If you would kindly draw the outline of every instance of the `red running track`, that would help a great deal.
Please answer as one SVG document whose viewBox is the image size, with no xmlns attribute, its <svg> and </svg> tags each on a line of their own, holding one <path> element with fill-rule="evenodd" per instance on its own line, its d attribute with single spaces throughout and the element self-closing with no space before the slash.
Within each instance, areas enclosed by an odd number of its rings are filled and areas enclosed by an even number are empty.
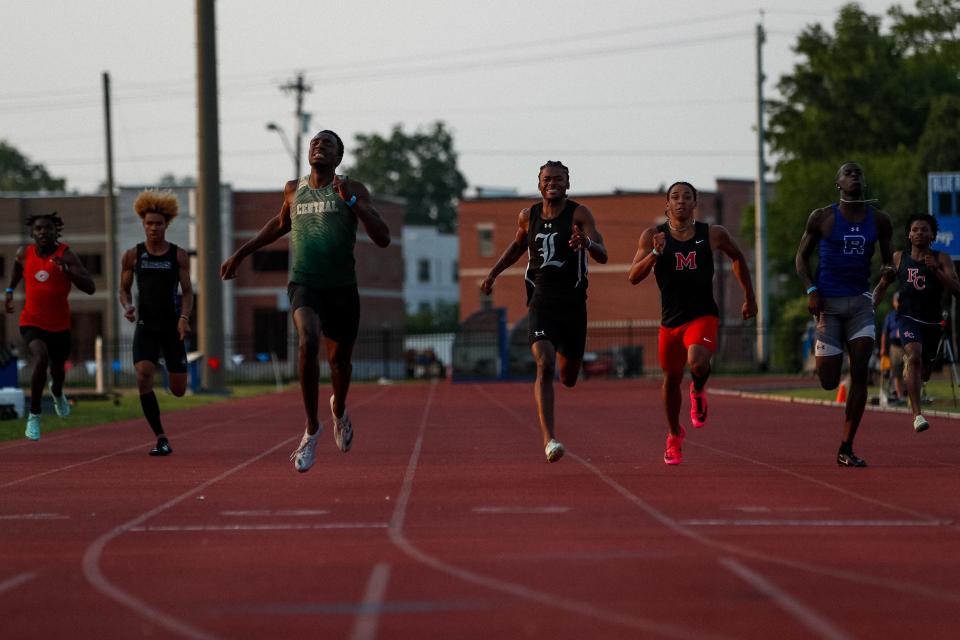
<svg viewBox="0 0 960 640">
<path fill-rule="evenodd" d="M 960 430 L 957 422 L 938 418 L 924 435 L 913 433 L 908 415 L 867 413 L 856 451 L 871 463 L 869 469 L 840 469 L 835 464 L 842 409 L 713 395 L 709 426 L 688 434 L 682 466 L 666 467 L 661 460 L 665 432 L 656 381 L 588 381 L 571 390 L 558 387 L 558 433 L 569 452 L 557 465 L 543 462 L 530 384 L 354 386 L 349 399 L 356 431 L 353 452 L 339 454 L 327 428 L 313 470 L 297 474 L 287 458 L 298 442 L 302 419 L 298 394 L 270 395 L 166 415 L 174 456 L 149 459 L 150 437 L 143 421 L 123 422 L 0 444 L 0 637 L 14 638 L 341 638 L 352 640 L 424 638 L 490 639 L 511 638 L 956 638 L 960 616 Z"/>
</svg>

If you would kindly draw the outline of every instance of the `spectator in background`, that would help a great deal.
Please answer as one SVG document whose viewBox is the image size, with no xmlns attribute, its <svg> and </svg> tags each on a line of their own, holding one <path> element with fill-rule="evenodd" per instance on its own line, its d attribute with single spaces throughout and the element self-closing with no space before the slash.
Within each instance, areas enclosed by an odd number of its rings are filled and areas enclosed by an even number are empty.
<svg viewBox="0 0 960 640">
<path fill-rule="evenodd" d="M 900 293 L 896 291 L 892 298 L 892 308 L 885 316 L 882 327 L 880 353 L 882 362 L 888 362 L 892 385 L 895 395 L 892 401 L 898 403 L 904 403 L 903 372 L 904 363 L 903 358 L 904 352 L 900 336 L 899 321 Z M 880 393 L 887 393 L 889 389 L 883 388 Z"/>
</svg>

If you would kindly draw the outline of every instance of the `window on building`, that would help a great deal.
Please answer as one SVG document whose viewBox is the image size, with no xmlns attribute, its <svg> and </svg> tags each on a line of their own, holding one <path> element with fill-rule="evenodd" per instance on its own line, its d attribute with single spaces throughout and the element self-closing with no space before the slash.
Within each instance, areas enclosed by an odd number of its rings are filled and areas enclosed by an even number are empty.
<svg viewBox="0 0 960 640">
<path fill-rule="evenodd" d="M 452 266 L 451 281 L 456 284 L 459 280 L 459 265 L 457 260 L 452 261 Z"/>
<path fill-rule="evenodd" d="M 430 282 L 430 263 L 429 259 L 419 259 L 417 263 L 417 278 L 419 283 L 426 283 Z"/>
<path fill-rule="evenodd" d="M 477 227 L 478 235 L 478 252 L 481 257 L 491 257 L 494 255 L 493 234 L 493 228 L 491 224 Z"/>
<path fill-rule="evenodd" d="M 275 354 L 279 360 L 287 359 L 288 325 L 288 319 L 287 312 L 278 310 L 274 308 L 255 308 L 254 313 L 254 354 Z"/>
<path fill-rule="evenodd" d="M 102 254 L 92 254 L 78 253 L 77 255 L 79 260 L 93 278 L 103 275 L 102 266 Z"/>
<path fill-rule="evenodd" d="M 284 250 L 270 250 L 268 251 L 258 251 L 253 254 L 252 266 L 254 271 L 259 272 L 268 272 L 287 271 L 289 267 L 289 252 Z"/>
</svg>

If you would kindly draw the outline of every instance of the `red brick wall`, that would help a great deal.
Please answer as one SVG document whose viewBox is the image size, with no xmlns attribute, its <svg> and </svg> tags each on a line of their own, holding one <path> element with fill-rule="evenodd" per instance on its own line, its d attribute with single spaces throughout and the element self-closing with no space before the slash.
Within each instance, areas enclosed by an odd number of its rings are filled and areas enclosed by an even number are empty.
<svg viewBox="0 0 960 640">
<path fill-rule="evenodd" d="M 606 266 L 589 261 L 588 316 L 591 323 L 635 321 L 658 324 L 660 315 L 659 292 L 652 276 L 636 286 L 629 285 L 627 275 L 643 229 L 664 221 L 665 193 L 630 193 L 606 195 L 574 195 L 570 197 L 591 209 L 605 242 L 609 258 Z M 532 196 L 528 198 L 473 199 L 462 201 L 459 210 L 461 320 L 478 310 L 482 302 L 477 286 L 515 235 L 519 211 L 539 200 Z M 699 192 L 698 220 L 717 223 L 718 213 L 722 213 L 723 223 L 737 238 L 741 211 L 747 194 L 752 198 L 752 183 L 743 181 L 722 181 L 720 192 Z M 525 256 L 498 277 L 492 297 L 493 307 L 507 307 L 508 321 L 511 325 L 526 314 L 523 272 L 526 262 Z M 729 261 L 724 257 L 726 300 L 725 318 L 738 317 L 743 296 L 729 271 Z M 493 224 L 494 256 L 484 258 L 479 255 L 477 226 Z M 752 252 L 748 243 L 738 242 L 752 263 Z"/>
</svg>

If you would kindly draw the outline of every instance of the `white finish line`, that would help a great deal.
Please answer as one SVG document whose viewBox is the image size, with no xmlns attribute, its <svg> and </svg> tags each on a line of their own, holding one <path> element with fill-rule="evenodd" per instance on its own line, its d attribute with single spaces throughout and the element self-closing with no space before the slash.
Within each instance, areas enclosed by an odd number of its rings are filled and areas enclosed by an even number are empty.
<svg viewBox="0 0 960 640">
<path fill-rule="evenodd" d="M 570 508 L 558 506 L 548 506 L 546 507 L 474 507 L 472 511 L 478 513 L 505 514 L 549 514 L 566 513 Z"/>
<path fill-rule="evenodd" d="M 69 516 L 53 513 L 32 513 L 28 514 L 16 514 L 0 515 L 0 520 L 50 520 L 69 519 Z"/>
<path fill-rule="evenodd" d="M 316 510 L 244 510 L 222 511 L 220 515 L 230 517 L 266 517 L 270 516 L 283 517 L 301 517 L 321 515 L 328 515 L 330 512 L 324 509 Z"/>
<path fill-rule="evenodd" d="M 224 525 L 172 525 L 166 526 L 160 525 L 141 527 L 133 527 L 128 530 L 134 532 L 185 532 L 208 531 L 262 531 L 295 530 L 338 529 L 387 529 L 388 523 L 316 523 L 312 524 L 294 523 L 277 523 L 275 524 L 246 524 Z"/>
<path fill-rule="evenodd" d="M 692 519 L 679 521 L 679 524 L 687 526 L 740 526 L 773 527 L 781 526 L 788 527 L 930 527 L 947 526 L 954 523 L 950 520 L 831 520 L 827 519 L 813 520 L 787 519 L 782 520 L 772 519 Z"/>
</svg>

